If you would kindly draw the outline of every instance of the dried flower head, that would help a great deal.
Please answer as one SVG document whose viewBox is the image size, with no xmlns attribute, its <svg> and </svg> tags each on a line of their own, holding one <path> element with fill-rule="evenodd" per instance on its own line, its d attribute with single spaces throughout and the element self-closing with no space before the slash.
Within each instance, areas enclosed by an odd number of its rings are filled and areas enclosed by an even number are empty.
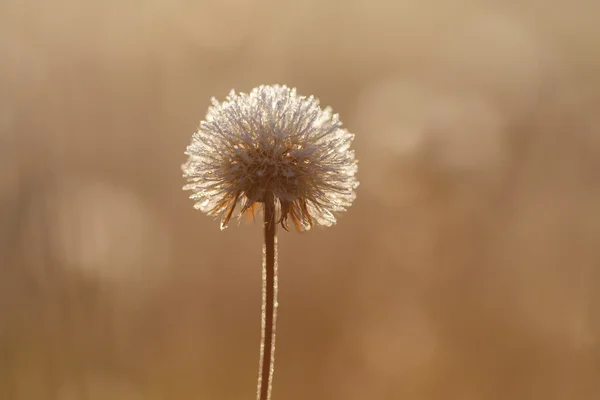
<svg viewBox="0 0 600 400">
<path fill-rule="evenodd" d="M 196 201 L 195 207 L 210 215 L 222 215 L 221 229 L 227 226 L 239 202 L 239 217 L 248 211 L 253 212 L 256 204 L 265 202 L 266 196 L 274 196 L 278 221 L 286 231 L 288 220 L 292 220 L 299 231 L 308 230 L 314 223 L 329 226 L 336 222 L 334 213 L 344 211 L 355 198 L 357 162 L 354 153 L 350 148 L 354 135 L 343 129 L 337 115 L 330 108 L 320 109 L 318 99 L 296 95 L 296 89 L 274 85 L 255 88 L 248 94 L 231 92 L 224 103 L 220 103 L 213 98 L 212 105 L 187 149 L 188 161 L 181 167 L 188 183 L 183 189 L 192 191 L 190 198 Z"/>
</svg>

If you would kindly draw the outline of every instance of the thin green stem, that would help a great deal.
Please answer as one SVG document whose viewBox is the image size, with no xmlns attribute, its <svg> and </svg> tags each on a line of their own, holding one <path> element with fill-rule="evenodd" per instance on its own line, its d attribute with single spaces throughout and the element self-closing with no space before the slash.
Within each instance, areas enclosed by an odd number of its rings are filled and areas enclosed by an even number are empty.
<svg viewBox="0 0 600 400">
<path fill-rule="evenodd" d="M 262 281 L 262 327 L 258 383 L 257 394 L 257 400 L 270 400 L 274 367 L 275 337 L 275 331 L 277 311 L 277 294 L 278 290 L 277 273 L 277 248 L 275 200 L 272 194 L 268 194 L 265 198 L 264 207 L 264 237 L 263 258 Z"/>
</svg>

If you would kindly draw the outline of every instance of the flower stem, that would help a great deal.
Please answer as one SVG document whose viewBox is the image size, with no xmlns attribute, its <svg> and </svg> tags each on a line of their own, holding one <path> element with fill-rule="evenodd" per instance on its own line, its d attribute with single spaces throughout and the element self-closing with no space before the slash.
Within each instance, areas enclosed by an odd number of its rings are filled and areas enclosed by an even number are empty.
<svg viewBox="0 0 600 400">
<path fill-rule="evenodd" d="M 264 237 L 262 279 L 262 327 L 258 383 L 257 394 L 257 400 L 270 400 L 274 367 L 275 337 L 275 331 L 277 311 L 277 294 L 278 290 L 277 271 L 277 247 L 276 224 L 276 215 L 274 198 L 272 194 L 265 195 L 264 208 Z"/>
</svg>

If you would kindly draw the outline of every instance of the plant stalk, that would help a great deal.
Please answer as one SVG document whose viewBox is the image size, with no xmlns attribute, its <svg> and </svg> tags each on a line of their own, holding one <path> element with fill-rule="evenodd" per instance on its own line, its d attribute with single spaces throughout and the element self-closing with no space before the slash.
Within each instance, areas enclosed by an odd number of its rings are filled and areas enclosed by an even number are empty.
<svg viewBox="0 0 600 400">
<path fill-rule="evenodd" d="M 262 280 L 262 324 L 259 370 L 257 393 L 257 400 L 271 400 L 272 381 L 274 370 L 275 333 L 277 310 L 277 294 L 278 290 L 277 269 L 277 250 L 276 219 L 275 200 L 272 194 L 265 195 L 264 208 L 264 238 L 263 257 Z"/>
</svg>

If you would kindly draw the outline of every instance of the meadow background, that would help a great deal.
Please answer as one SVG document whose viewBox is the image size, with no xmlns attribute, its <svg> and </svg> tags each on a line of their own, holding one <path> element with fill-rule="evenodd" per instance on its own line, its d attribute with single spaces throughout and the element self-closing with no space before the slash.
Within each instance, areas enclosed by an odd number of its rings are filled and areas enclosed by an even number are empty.
<svg viewBox="0 0 600 400">
<path fill-rule="evenodd" d="M 182 189 L 181 166 L 184 149 L 214 96 L 222 100 L 231 88 L 247 92 L 259 84 L 285 83 L 332 106 L 355 137 L 361 185 L 354 205 L 333 228 L 280 234 L 280 298 L 274 400 L 338 399 L 345 400 L 592 400 L 600 397 L 600 2 L 593 0 L 420 0 L 324 1 L 226 0 L 80 1 L 2 0 L 0 10 L 0 398 L 8 400 L 238 400 L 254 398 L 260 331 L 261 226 L 244 221 L 220 233 L 217 222 L 195 210 Z"/>
</svg>

